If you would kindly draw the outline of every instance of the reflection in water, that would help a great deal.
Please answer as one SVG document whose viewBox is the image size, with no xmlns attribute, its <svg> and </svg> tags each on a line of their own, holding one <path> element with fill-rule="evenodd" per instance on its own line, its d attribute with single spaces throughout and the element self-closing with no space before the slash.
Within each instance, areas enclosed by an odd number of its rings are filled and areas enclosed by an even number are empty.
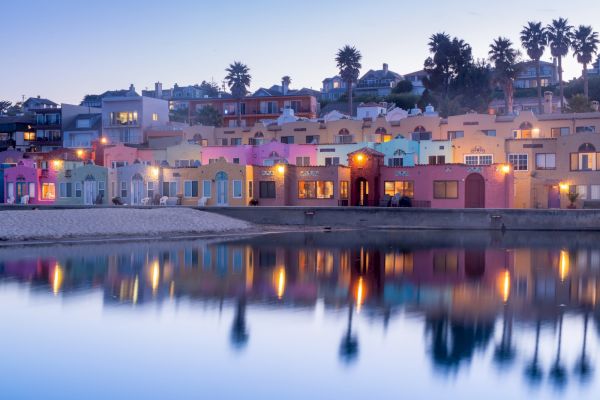
<svg viewBox="0 0 600 400">
<path fill-rule="evenodd" d="M 594 382 L 594 357 L 590 355 L 590 341 L 597 347 L 597 341 L 588 337 L 590 320 L 600 328 L 600 312 L 596 303 L 600 286 L 600 251 L 595 246 L 598 238 L 592 234 L 565 238 L 560 236 L 465 233 L 460 235 L 427 232 L 350 232 L 332 233 L 285 234 L 274 237 L 263 236 L 221 243 L 198 241 L 143 244 L 114 244 L 102 246 L 67 246 L 28 248 L 8 248 L 0 250 L 0 277 L 6 286 L 13 281 L 29 284 L 35 292 L 65 296 L 89 290 L 103 292 L 104 307 L 130 304 L 141 310 L 145 305 L 186 298 L 208 304 L 233 305 L 233 319 L 229 332 L 230 346 L 237 351 L 251 347 L 260 334 L 256 329 L 251 342 L 248 321 L 252 324 L 254 308 L 267 309 L 312 310 L 321 302 L 328 316 L 344 316 L 344 326 L 338 350 L 339 360 L 344 364 L 359 366 L 371 347 L 361 328 L 361 353 L 357 325 L 364 318 L 387 329 L 391 321 L 416 317 L 425 333 L 420 353 L 425 354 L 439 376 L 454 373 L 476 362 L 480 365 L 486 361 L 480 357 L 489 351 L 491 363 L 500 371 L 516 371 L 529 386 L 536 387 L 548 382 L 556 389 L 563 390 L 571 384 L 583 386 Z M 573 329 L 581 324 L 578 335 L 564 336 L 565 328 Z M 577 351 L 571 345 L 575 339 Z"/>
</svg>

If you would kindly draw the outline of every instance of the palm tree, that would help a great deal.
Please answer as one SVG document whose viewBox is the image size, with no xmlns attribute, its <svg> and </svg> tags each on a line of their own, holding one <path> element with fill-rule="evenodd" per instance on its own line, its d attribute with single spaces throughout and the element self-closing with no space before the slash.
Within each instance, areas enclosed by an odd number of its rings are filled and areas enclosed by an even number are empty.
<svg viewBox="0 0 600 400">
<path fill-rule="evenodd" d="M 598 33 L 593 30 L 591 26 L 580 25 L 571 35 L 571 45 L 573 49 L 574 55 L 579 63 L 584 67 L 582 72 L 584 83 L 584 96 L 589 100 L 589 87 L 587 65 L 591 62 L 593 57 L 598 51 L 598 45 L 600 42 L 598 38 Z"/>
<path fill-rule="evenodd" d="M 538 106 L 539 114 L 543 113 L 541 80 L 540 76 L 541 74 L 541 69 L 540 60 L 544 53 L 548 41 L 546 29 L 541 22 L 528 22 L 526 26 L 525 25 L 520 33 L 520 39 L 523 47 L 532 61 L 536 62 L 536 76 L 537 86 Z"/>
<path fill-rule="evenodd" d="M 495 71 L 494 71 L 496 82 L 501 86 L 504 93 L 506 114 L 512 113 L 514 88 L 513 84 L 518 72 L 518 65 L 519 52 L 513 48 L 512 42 L 507 38 L 499 37 L 491 44 L 489 52 L 490 60 L 494 63 Z"/>
<path fill-rule="evenodd" d="M 362 66 L 360 62 L 362 58 L 361 53 L 354 46 L 346 45 L 344 47 L 338 50 L 335 60 L 338 68 L 340 76 L 347 85 L 348 95 L 349 112 L 352 117 L 353 113 L 352 100 L 352 85 L 358 80 L 360 69 Z"/>
<path fill-rule="evenodd" d="M 571 34 L 573 27 L 568 24 L 568 19 L 560 18 L 556 20 L 553 20 L 551 24 L 547 26 L 547 36 L 552 56 L 558 58 L 558 69 L 560 93 L 561 112 L 564 109 L 564 88 L 563 79 L 562 58 L 568 54 L 569 49 L 571 46 Z"/>
<path fill-rule="evenodd" d="M 227 76 L 226 74 L 225 80 L 232 94 L 237 100 L 237 106 L 238 126 L 241 126 L 241 100 L 248 92 L 248 87 L 250 86 L 251 76 L 249 73 L 249 68 L 244 64 L 238 61 L 235 61 L 226 68 Z"/>
</svg>

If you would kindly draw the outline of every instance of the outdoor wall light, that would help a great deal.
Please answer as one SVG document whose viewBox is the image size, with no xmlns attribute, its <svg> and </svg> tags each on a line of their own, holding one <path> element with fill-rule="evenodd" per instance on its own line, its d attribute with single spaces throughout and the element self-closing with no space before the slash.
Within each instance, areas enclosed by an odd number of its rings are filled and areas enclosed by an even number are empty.
<svg viewBox="0 0 600 400">
<path fill-rule="evenodd" d="M 283 165 L 278 165 L 277 167 L 277 171 L 279 174 L 283 174 L 285 171 L 285 166 Z"/>
<path fill-rule="evenodd" d="M 506 174 L 510 173 L 511 169 L 510 165 L 506 164 L 505 164 L 501 166 L 501 171 L 505 174 Z"/>
<path fill-rule="evenodd" d="M 153 167 L 151 170 L 151 172 L 154 178 L 158 178 L 159 174 L 159 168 L 157 167 Z"/>
<path fill-rule="evenodd" d="M 79 148 L 76 152 L 77 157 L 82 158 L 84 155 L 84 150 L 80 149 Z"/>
<path fill-rule="evenodd" d="M 362 162 L 363 161 L 365 157 L 364 155 L 359 153 L 359 154 L 356 155 L 356 159 L 358 162 Z"/>
<path fill-rule="evenodd" d="M 563 182 L 561 182 L 560 184 L 559 182 L 559 187 L 560 191 L 567 192 L 569 189 L 569 185 L 567 183 Z"/>
<path fill-rule="evenodd" d="M 53 159 L 52 164 L 55 169 L 59 169 L 61 165 L 61 161 L 59 160 L 54 160 Z"/>
<path fill-rule="evenodd" d="M 100 143 L 104 145 L 106 145 L 108 143 L 108 139 L 106 137 L 102 137 L 100 140 Z"/>
</svg>

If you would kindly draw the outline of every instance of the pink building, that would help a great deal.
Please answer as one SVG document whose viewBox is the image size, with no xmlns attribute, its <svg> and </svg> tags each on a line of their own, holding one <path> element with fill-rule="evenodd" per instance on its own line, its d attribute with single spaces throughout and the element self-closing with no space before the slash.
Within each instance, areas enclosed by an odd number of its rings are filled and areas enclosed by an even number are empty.
<svg viewBox="0 0 600 400">
<path fill-rule="evenodd" d="M 149 164 L 150 165 L 155 163 L 155 150 L 150 149 L 146 149 L 129 146 L 122 144 L 117 144 L 113 146 L 105 146 L 103 150 L 103 156 L 102 165 L 108 168 L 114 168 L 133 164 L 135 160 L 139 160 L 140 162 Z"/>
<path fill-rule="evenodd" d="M 270 166 L 278 164 L 287 164 L 303 166 L 317 165 L 317 146 L 310 144 L 287 144 L 278 142 L 274 140 L 261 145 L 216 146 L 203 147 L 202 152 L 202 163 L 207 164 L 214 160 L 224 157 L 227 162 L 245 165 L 255 165 Z"/>
<path fill-rule="evenodd" d="M 40 169 L 36 168 L 34 162 L 23 158 L 16 166 L 4 170 L 4 203 L 10 203 L 19 204 L 24 200 L 23 196 L 29 196 L 28 204 L 53 204 L 56 197 L 56 170 L 51 166 L 47 169 Z"/>
</svg>

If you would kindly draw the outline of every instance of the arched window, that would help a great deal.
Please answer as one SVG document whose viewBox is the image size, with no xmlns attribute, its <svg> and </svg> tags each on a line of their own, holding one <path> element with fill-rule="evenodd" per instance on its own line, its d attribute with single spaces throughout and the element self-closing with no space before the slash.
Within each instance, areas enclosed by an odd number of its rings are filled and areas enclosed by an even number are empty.
<svg viewBox="0 0 600 400">
<path fill-rule="evenodd" d="M 528 139 L 533 137 L 534 135 L 533 134 L 534 130 L 533 125 L 529 122 L 524 122 L 522 123 L 521 123 L 518 130 L 514 132 L 514 138 L 517 139 Z M 539 129 L 537 129 L 535 137 L 539 134 Z"/>
<path fill-rule="evenodd" d="M 533 125 L 531 123 L 527 122 L 523 122 L 520 126 L 520 128 L 518 129 L 525 130 L 531 130 L 533 129 Z"/>
<path fill-rule="evenodd" d="M 426 130 L 424 126 L 417 126 L 414 130 L 413 132 L 418 133 L 422 133 L 426 132 Z"/>
<path fill-rule="evenodd" d="M 228 180 L 228 176 L 227 173 L 223 171 L 218 171 L 215 177 L 216 182 L 217 181 L 224 181 Z"/>
<path fill-rule="evenodd" d="M 132 181 L 135 180 L 140 181 L 144 179 L 142 177 L 141 174 L 137 173 L 132 176 Z"/>
<path fill-rule="evenodd" d="M 378 134 L 387 134 L 387 130 L 383 127 L 378 127 L 380 128 L 377 128 L 375 133 Z"/>
<path fill-rule="evenodd" d="M 596 153 L 596 150 L 594 145 L 590 143 L 584 143 L 578 147 L 578 153 L 570 153 L 570 169 L 573 171 L 592 171 L 596 170 L 600 166 L 600 162 L 599 158 L 600 153 Z"/>
<path fill-rule="evenodd" d="M 264 138 L 264 135 L 262 131 L 259 131 L 254 134 L 254 138 Z"/>
<path fill-rule="evenodd" d="M 338 133 L 338 135 L 349 135 L 350 133 L 348 129 L 344 128 L 342 128 Z"/>
</svg>

